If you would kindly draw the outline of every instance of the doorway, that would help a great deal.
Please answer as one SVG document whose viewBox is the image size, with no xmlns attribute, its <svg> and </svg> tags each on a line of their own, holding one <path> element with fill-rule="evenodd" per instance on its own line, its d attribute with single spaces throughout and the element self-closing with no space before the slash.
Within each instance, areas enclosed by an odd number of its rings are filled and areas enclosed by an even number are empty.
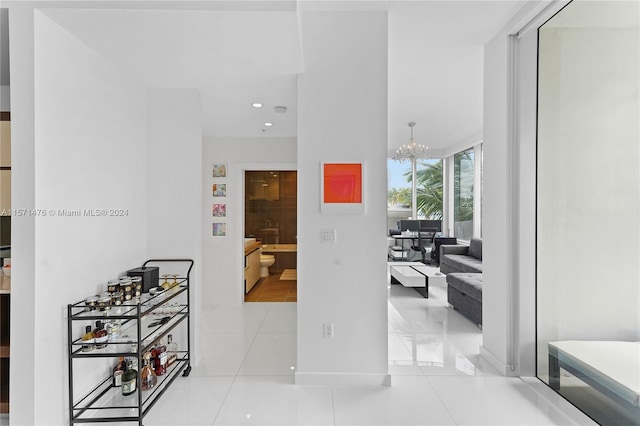
<svg viewBox="0 0 640 426">
<path fill-rule="evenodd" d="M 259 243 L 260 259 L 260 276 L 255 285 L 246 286 L 245 302 L 297 302 L 297 172 L 290 170 L 245 170 L 245 204 L 244 219 L 245 241 Z"/>
</svg>

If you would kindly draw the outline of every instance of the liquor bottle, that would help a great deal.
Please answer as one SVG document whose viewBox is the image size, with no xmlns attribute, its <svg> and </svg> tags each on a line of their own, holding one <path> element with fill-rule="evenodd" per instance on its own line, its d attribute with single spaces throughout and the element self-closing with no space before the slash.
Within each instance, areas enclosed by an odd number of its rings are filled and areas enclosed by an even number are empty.
<svg viewBox="0 0 640 426">
<path fill-rule="evenodd" d="M 150 363 L 151 354 L 148 352 L 143 355 L 143 367 L 141 371 L 141 390 L 148 390 L 152 388 L 156 385 L 157 381 L 157 377 L 155 372 Z"/>
<path fill-rule="evenodd" d="M 137 372 L 138 368 L 138 363 L 137 348 L 136 344 L 132 344 L 130 348 L 131 356 L 126 358 L 125 361 L 131 361 L 132 365 L 132 366 Z"/>
<path fill-rule="evenodd" d="M 95 336 L 95 345 L 96 349 L 101 349 L 106 347 L 108 343 L 107 344 L 108 337 L 107 332 L 104 328 L 101 321 L 96 321 L 96 328 L 92 331 Z"/>
<path fill-rule="evenodd" d="M 81 339 L 82 341 L 82 345 L 81 350 L 84 352 L 92 351 L 95 347 L 95 336 L 93 333 L 90 325 L 87 325 L 85 329 L 85 333 L 82 337 Z"/>
<path fill-rule="evenodd" d="M 114 367 L 113 374 L 113 386 L 118 387 L 122 386 L 122 377 L 126 369 L 126 364 L 124 358 L 125 357 L 120 356 L 118 364 Z"/>
<path fill-rule="evenodd" d="M 149 352 L 150 356 L 150 366 L 155 372 L 156 368 L 156 362 L 158 353 L 157 352 L 156 346 L 154 343 L 154 345 Z"/>
<path fill-rule="evenodd" d="M 156 352 L 155 363 L 155 371 L 158 376 L 162 375 L 166 373 L 167 357 L 166 346 L 161 343 L 155 347 Z"/>
<path fill-rule="evenodd" d="M 126 370 L 122 377 L 122 394 L 125 396 L 131 395 L 135 393 L 137 387 L 136 385 L 138 374 L 137 370 L 133 369 L 131 361 L 128 361 Z"/>
<path fill-rule="evenodd" d="M 168 367 L 174 363 L 177 359 L 177 344 L 174 342 L 171 334 L 168 335 L 167 354 L 167 367 Z"/>
</svg>

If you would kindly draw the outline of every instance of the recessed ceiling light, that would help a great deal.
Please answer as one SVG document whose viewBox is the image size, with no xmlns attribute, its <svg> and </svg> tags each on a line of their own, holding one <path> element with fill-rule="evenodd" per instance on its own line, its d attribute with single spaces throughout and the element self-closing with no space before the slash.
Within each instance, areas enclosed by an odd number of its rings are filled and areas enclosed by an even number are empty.
<svg viewBox="0 0 640 426">
<path fill-rule="evenodd" d="M 287 107 L 285 106 L 275 106 L 274 109 L 275 112 L 278 113 L 282 114 L 286 112 L 287 111 Z"/>
<path fill-rule="evenodd" d="M 258 102 L 254 102 L 253 104 L 252 102 L 252 106 L 255 108 L 259 108 L 263 107 L 263 104 Z"/>
<path fill-rule="evenodd" d="M 264 125 L 267 127 L 269 127 L 273 126 L 273 123 L 269 122 L 265 122 Z"/>
</svg>

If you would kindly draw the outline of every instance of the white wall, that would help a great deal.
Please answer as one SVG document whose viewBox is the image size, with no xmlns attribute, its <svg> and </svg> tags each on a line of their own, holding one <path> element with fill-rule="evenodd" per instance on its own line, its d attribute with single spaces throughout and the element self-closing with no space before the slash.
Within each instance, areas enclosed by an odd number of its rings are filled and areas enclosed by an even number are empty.
<svg viewBox="0 0 640 426">
<path fill-rule="evenodd" d="M 35 173 L 35 179 L 19 191 L 34 192 L 35 208 L 47 210 L 47 216 L 35 216 L 34 288 L 32 299 L 26 304 L 19 286 L 25 282 L 19 271 L 14 282 L 16 309 L 25 309 L 25 323 L 15 323 L 21 317 L 12 317 L 12 349 L 12 424 L 62 424 L 68 421 L 66 326 L 66 305 L 102 290 L 106 281 L 141 263 L 146 256 L 146 151 L 146 109 L 145 88 L 133 82 L 41 13 L 36 12 L 34 28 L 35 64 L 34 80 L 35 90 L 35 154 L 28 160 L 18 147 L 17 165 Z M 125 209 L 126 216 L 100 216 L 62 217 L 57 209 Z M 29 73 L 29 63 L 12 60 L 13 74 Z M 29 89 L 18 82 L 12 89 L 16 100 L 27 95 Z M 22 366 L 20 359 L 29 348 L 33 348 L 34 358 L 29 366 Z M 14 233 L 16 247 L 22 247 L 29 235 Z M 19 132 L 14 135 L 15 146 L 20 146 L 25 135 Z M 92 373 L 100 377 L 107 366 L 101 365 Z M 29 40 L 20 38 L 21 48 L 29 49 Z M 22 405 L 23 398 L 31 399 L 34 406 Z M 19 116 L 14 118 L 18 129 L 23 126 Z M 35 324 L 28 333 L 23 332 L 26 324 Z M 93 378 L 87 373 L 87 382 L 80 381 L 80 389 Z M 13 386 L 17 381 L 24 381 L 28 387 Z M 79 337 L 82 327 L 77 325 L 75 332 Z M 20 102 L 13 101 L 13 105 L 20 109 Z M 22 256 L 25 252 L 18 250 L 15 255 Z"/>
<path fill-rule="evenodd" d="M 203 234 L 201 226 L 202 188 L 201 170 L 202 144 L 202 122 L 200 94 L 194 89 L 148 89 L 148 149 L 146 154 L 147 170 L 146 192 L 148 216 L 146 225 L 147 235 L 148 259 L 191 259 L 195 262 L 190 277 L 192 349 L 195 360 L 198 352 L 196 336 L 201 325 L 199 320 L 200 314 L 202 288 L 200 284 L 202 265 L 201 258 Z M 174 264 L 160 264 L 160 274 L 187 273 L 187 263 Z"/>
<path fill-rule="evenodd" d="M 535 207 L 535 162 L 535 93 L 530 81 L 534 76 L 528 75 L 519 81 L 515 80 L 518 71 L 513 51 L 515 40 L 510 40 L 510 36 L 526 32 L 532 22 L 561 7 L 561 2 L 547 1 L 533 1 L 525 4 L 485 46 L 484 75 L 482 235 L 483 241 L 483 345 L 480 349 L 481 356 L 503 374 L 512 375 L 518 374 L 531 375 L 535 372 L 533 364 L 535 323 L 533 314 L 535 281 L 534 273 L 535 257 L 531 244 L 535 227 L 535 214 L 531 209 Z M 521 52 L 519 65 L 526 67 L 525 71 L 535 70 L 536 50 L 531 49 Z M 520 113 L 520 123 L 527 122 L 528 127 L 516 134 L 518 120 L 513 119 Z"/>
<path fill-rule="evenodd" d="M 508 318 L 509 242 L 508 224 L 510 220 L 509 213 L 508 122 L 507 100 L 508 78 L 508 39 L 506 33 L 501 32 L 485 46 L 485 65 L 483 151 L 484 151 L 482 212 L 483 244 L 483 342 L 481 354 L 503 373 L 507 373 L 507 355 L 508 325 L 512 318 Z"/>
<path fill-rule="evenodd" d="M 36 289 L 35 276 L 35 216 L 17 216 L 12 218 L 12 288 L 11 301 L 13 308 L 11 314 L 11 342 L 10 393 L 11 402 L 10 413 L 10 424 L 15 425 L 35 425 L 35 373 L 33 369 L 36 357 L 34 335 L 23 330 L 36 330 L 34 301 Z M 12 187 L 21 189 L 12 191 L 12 206 L 16 208 L 35 209 L 35 162 L 34 158 L 35 144 L 34 85 L 34 27 L 33 8 L 11 10 L 10 23 L 10 61 L 12 80 Z"/>
<path fill-rule="evenodd" d="M 148 204 L 149 218 L 147 224 L 149 257 L 171 258 L 182 257 L 193 258 L 199 253 L 202 237 L 200 230 L 200 217 L 202 182 L 201 176 L 202 136 L 202 124 L 199 92 L 194 89 L 149 89 L 148 105 L 149 148 L 144 160 L 148 163 Z"/>
<path fill-rule="evenodd" d="M 387 351 L 386 228 L 387 40 L 387 13 L 363 12 L 359 13 L 303 12 L 301 16 L 306 69 L 299 78 L 298 91 L 298 210 L 298 369 L 295 383 L 389 383 Z M 353 215 L 320 214 L 320 165 L 321 161 L 365 161 L 364 187 L 365 213 Z M 320 243 L 321 231 L 325 228 L 336 229 L 338 241 L 334 244 Z M 334 323 L 335 338 L 323 338 L 323 323 Z"/>
<path fill-rule="evenodd" d="M 243 277 L 244 269 L 244 170 L 268 170 L 272 169 L 289 170 L 296 170 L 296 138 L 266 138 L 218 138 L 205 140 L 202 155 L 202 188 L 201 199 L 204 200 L 201 209 L 202 239 L 202 301 L 204 306 L 229 305 L 237 305 L 243 303 L 244 297 Z M 211 210 L 214 200 L 212 194 L 212 164 L 226 162 L 228 178 L 216 181 L 227 184 L 227 195 L 225 199 L 227 206 L 227 236 L 211 237 L 213 219 Z"/>
</svg>

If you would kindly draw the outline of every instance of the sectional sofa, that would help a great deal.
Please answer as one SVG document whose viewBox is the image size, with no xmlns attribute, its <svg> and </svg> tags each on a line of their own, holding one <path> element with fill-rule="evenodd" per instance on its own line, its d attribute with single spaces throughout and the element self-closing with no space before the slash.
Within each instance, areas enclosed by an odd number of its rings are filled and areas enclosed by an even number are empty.
<svg viewBox="0 0 640 426">
<path fill-rule="evenodd" d="M 482 239 L 471 239 L 469 246 L 459 245 L 440 245 L 440 271 L 444 274 L 448 274 L 457 272 L 466 273 L 482 273 Z"/>
<path fill-rule="evenodd" d="M 482 239 L 472 239 L 469 246 L 455 245 L 441 245 L 440 250 L 440 271 L 446 275 L 447 285 L 447 298 L 450 305 L 478 325 L 482 326 L 482 288 L 483 284 L 482 271 Z"/>
</svg>

